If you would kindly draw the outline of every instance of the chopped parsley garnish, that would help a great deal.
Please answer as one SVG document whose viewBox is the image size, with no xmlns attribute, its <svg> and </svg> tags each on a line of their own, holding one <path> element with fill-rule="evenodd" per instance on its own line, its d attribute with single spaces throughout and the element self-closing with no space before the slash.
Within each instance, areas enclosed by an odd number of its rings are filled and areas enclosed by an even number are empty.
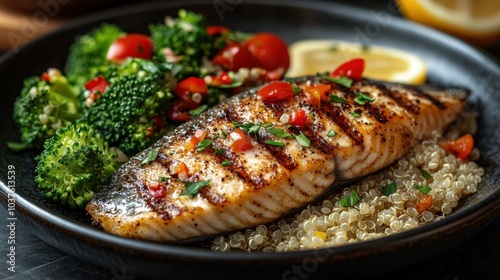
<svg viewBox="0 0 500 280">
<path fill-rule="evenodd" d="M 423 177 L 427 180 L 431 178 L 432 176 L 426 171 L 422 169 L 420 169 L 420 172 Z"/>
<path fill-rule="evenodd" d="M 215 155 L 221 155 L 225 152 L 221 149 L 216 149 L 215 151 Z"/>
<path fill-rule="evenodd" d="M 423 186 L 415 184 L 414 183 L 413 187 L 423 193 L 428 194 L 431 190 L 432 189 L 428 186 Z"/>
<path fill-rule="evenodd" d="M 231 165 L 231 162 L 227 159 L 226 159 L 222 161 L 221 164 L 223 166 L 227 166 Z"/>
<path fill-rule="evenodd" d="M 357 118 L 361 116 L 362 115 L 358 112 L 354 111 L 355 112 L 351 112 L 350 115 Z"/>
<path fill-rule="evenodd" d="M 372 98 L 371 97 L 359 92 L 356 92 L 356 97 L 354 99 L 355 102 L 361 105 L 365 105 L 367 101 L 368 102 L 372 102 L 375 100 Z"/>
<path fill-rule="evenodd" d="M 341 76 L 340 78 L 331 77 L 327 76 L 322 76 L 323 79 L 336 83 L 345 87 L 350 88 L 353 82 L 353 80 L 345 76 Z"/>
<path fill-rule="evenodd" d="M 167 177 L 161 176 L 163 177 L 159 177 L 158 180 L 160 182 L 165 182 L 169 180 L 170 178 L 171 177 Z"/>
<path fill-rule="evenodd" d="M 154 161 L 158 157 L 159 151 L 157 150 L 150 150 L 147 155 L 144 159 L 140 164 L 140 166 L 142 166 Z"/>
<path fill-rule="evenodd" d="M 397 185 L 396 182 L 392 182 L 392 183 L 382 186 L 382 195 L 387 196 L 388 196 L 393 193 L 395 193 L 397 189 Z"/>
<path fill-rule="evenodd" d="M 258 133 L 260 129 L 261 125 L 261 123 L 256 123 L 258 124 L 253 124 L 253 125 L 249 127 L 247 132 L 250 134 L 253 134 L 256 138 L 258 137 Z"/>
<path fill-rule="evenodd" d="M 265 129 L 266 128 L 272 127 L 272 123 L 266 123 L 262 125 Z"/>
<path fill-rule="evenodd" d="M 351 194 L 339 199 L 339 202 L 342 207 L 352 207 L 358 202 L 362 199 L 360 198 L 355 190 L 352 190 Z"/>
<path fill-rule="evenodd" d="M 295 136 L 296 139 L 300 145 L 306 147 L 310 147 L 310 141 L 303 133 L 299 133 L 301 134 Z"/>
<path fill-rule="evenodd" d="M 204 104 L 194 109 L 189 111 L 189 115 L 194 116 L 200 115 L 202 113 L 208 108 L 208 105 Z"/>
<path fill-rule="evenodd" d="M 330 98 L 329 98 L 331 102 L 339 103 L 343 104 L 347 103 L 347 100 L 344 99 L 336 95 L 330 95 Z"/>
<path fill-rule="evenodd" d="M 212 145 L 213 140 L 209 139 L 204 139 L 200 141 L 197 145 L 197 152 L 203 152 L 211 143 Z"/>
<path fill-rule="evenodd" d="M 282 147 L 284 146 L 284 143 L 280 141 L 269 140 L 265 140 L 265 143 L 270 145 Z"/>
<path fill-rule="evenodd" d="M 330 130 L 327 134 L 328 137 L 332 137 L 336 135 L 336 132 L 334 130 Z"/>
<path fill-rule="evenodd" d="M 181 195 L 186 195 L 192 198 L 200 191 L 200 189 L 206 186 L 210 183 L 211 179 L 203 181 L 197 182 L 184 182 L 184 186 L 185 188 Z"/>
<path fill-rule="evenodd" d="M 286 132 L 283 129 L 270 127 L 266 130 L 271 134 L 277 137 L 282 138 L 290 138 L 293 136 L 290 133 Z"/>
<path fill-rule="evenodd" d="M 227 138 L 227 132 L 226 131 L 222 131 L 221 134 L 222 138 L 225 139 Z"/>
</svg>

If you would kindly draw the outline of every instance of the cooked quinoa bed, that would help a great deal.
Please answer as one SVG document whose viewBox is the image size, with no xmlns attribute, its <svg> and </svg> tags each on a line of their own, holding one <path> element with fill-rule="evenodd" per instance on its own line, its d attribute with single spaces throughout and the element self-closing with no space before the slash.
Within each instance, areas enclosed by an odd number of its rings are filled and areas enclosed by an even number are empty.
<svg viewBox="0 0 500 280">
<path fill-rule="evenodd" d="M 309 206 L 291 217 L 282 219 L 275 223 L 267 225 L 260 225 L 255 228 L 216 237 L 211 243 L 212 250 L 226 251 L 235 250 L 275 252 L 293 251 L 335 246 L 378 238 L 412 229 L 443 218 L 457 206 L 461 197 L 476 192 L 485 170 L 472 161 L 480 156 L 478 150 L 474 149 L 469 161 L 462 161 L 453 155 L 449 155 L 438 145 L 442 135 L 434 131 L 431 138 L 422 142 L 392 166 L 368 177 L 349 187 L 329 195 L 321 202 Z M 361 199 L 351 207 L 340 207 L 339 199 L 352 195 L 353 189 Z M 432 197 L 432 202 L 427 209 L 421 211 L 421 201 L 423 196 Z M 388 195 L 382 195 L 382 187 L 396 184 L 396 191 Z M 431 188 L 426 194 L 414 186 L 423 186 Z M 431 178 L 427 179 L 422 173 L 429 174 Z"/>
</svg>

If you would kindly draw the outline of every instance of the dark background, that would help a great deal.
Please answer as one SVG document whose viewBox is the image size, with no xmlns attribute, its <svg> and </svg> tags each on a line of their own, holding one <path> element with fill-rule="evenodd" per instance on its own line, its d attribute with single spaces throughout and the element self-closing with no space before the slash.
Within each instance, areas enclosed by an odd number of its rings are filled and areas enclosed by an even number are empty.
<svg viewBox="0 0 500 280">
<path fill-rule="evenodd" d="M 377 278 L 402 279 L 444 279 L 454 280 L 463 279 L 500 279 L 500 219 L 498 219 L 487 228 L 461 245 L 431 259 L 403 269 L 397 270 L 388 274 L 373 276 Z M 112 271 L 82 261 L 50 246 L 33 235 L 27 227 L 16 221 L 16 273 L 8 272 L 6 263 L 2 261 L 0 268 L 0 279 L 18 280 L 23 279 L 97 279 L 132 279 L 141 280 L 137 277 L 126 275 L 119 271 Z M 61 12 L 60 20 L 62 24 L 73 19 L 100 9 L 105 9 L 115 6 L 133 4 L 140 1 L 127 0 L 120 1 L 89 1 L 87 7 L 77 7 Z M 362 0 L 364 1 L 329 0 L 329 2 L 339 2 L 369 9 L 382 10 L 387 7 L 389 0 L 377 1 Z M 20 4 L 31 1 L 22 0 L 10 1 L 9 8 L 0 1 L 0 9 L 4 12 L 11 10 L 14 14 L 33 13 L 33 7 L 20 11 Z M 500 46 L 497 44 L 483 49 L 493 55 L 493 59 L 500 60 Z M 0 206 L 0 220 L 7 221 L 7 210 Z M 6 254 L 8 246 L 7 242 L 0 242 L 0 254 Z M 0 230 L 0 236 L 8 236 L 8 228 L 4 225 Z M 173 275 L 164 278 L 176 279 Z M 0 54 L 6 50 L 0 49 Z M 334 274 L 331 279 L 336 279 Z M 95 2 L 99 4 L 91 5 Z M 237 280 L 238 275 L 234 275 Z M 353 272 L 353 276 L 357 273 Z"/>
</svg>

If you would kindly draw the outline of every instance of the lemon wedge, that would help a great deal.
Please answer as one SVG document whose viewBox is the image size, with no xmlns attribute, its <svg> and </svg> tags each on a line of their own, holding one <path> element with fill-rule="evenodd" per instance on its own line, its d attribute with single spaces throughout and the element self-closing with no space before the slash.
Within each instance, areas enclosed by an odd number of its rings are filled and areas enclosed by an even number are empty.
<svg viewBox="0 0 500 280">
<path fill-rule="evenodd" d="M 330 72 L 343 63 L 354 58 L 364 58 L 366 66 L 362 76 L 368 78 L 393 82 L 398 82 L 410 84 L 421 84 L 426 81 L 427 67 L 424 61 L 419 57 L 406 51 L 385 47 L 372 45 L 368 46 L 339 40 L 328 40 L 314 39 L 295 42 L 289 45 L 290 59 L 291 63 L 286 75 L 288 77 L 296 77 L 304 75 L 312 75 L 324 72 Z"/>
<path fill-rule="evenodd" d="M 407 18 L 426 25 L 436 28 L 473 43 L 485 46 L 490 45 L 500 40 L 500 1 L 494 0 L 421 0 L 417 1 L 413 0 L 395 0 L 402 14 Z"/>
</svg>

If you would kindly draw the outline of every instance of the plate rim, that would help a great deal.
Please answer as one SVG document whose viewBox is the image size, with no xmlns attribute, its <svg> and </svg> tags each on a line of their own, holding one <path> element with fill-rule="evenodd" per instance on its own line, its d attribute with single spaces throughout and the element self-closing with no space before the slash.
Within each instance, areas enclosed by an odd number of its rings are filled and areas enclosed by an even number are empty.
<svg viewBox="0 0 500 280">
<path fill-rule="evenodd" d="M 295 260 L 310 256 L 312 250 L 293 252 L 267 254 L 265 259 L 261 257 L 263 253 L 231 252 L 220 252 L 208 250 L 204 248 L 193 248 L 172 244 L 165 244 L 139 240 L 134 240 L 110 234 L 96 228 L 73 221 L 67 217 L 62 217 L 47 210 L 45 206 L 36 203 L 28 198 L 16 196 L 16 202 L 27 215 L 48 223 L 53 226 L 97 241 L 120 246 L 138 251 L 145 254 L 172 254 L 172 256 L 183 256 L 195 259 L 200 258 L 204 260 L 208 256 L 216 260 L 232 261 L 236 262 L 245 261 L 267 261 L 271 258 L 281 260 Z M 337 253 L 347 253 L 359 247 L 378 248 L 387 243 L 400 244 L 414 237 L 425 237 L 450 228 L 455 228 L 465 220 L 469 222 L 489 212 L 495 212 L 488 214 L 498 217 L 500 213 L 500 190 L 496 189 L 492 196 L 482 199 L 480 205 L 475 205 L 476 211 L 469 210 L 459 213 L 450 215 L 443 220 L 434 222 L 415 229 L 379 239 L 336 247 Z M 126 15 L 143 13 L 156 8 L 166 9 L 168 8 L 197 6 L 201 4 L 206 5 L 208 1 L 173 1 L 171 2 L 153 2 L 139 5 L 135 4 L 117 9 L 107 10 L 91 14 L 75 20 L 60 28 L 21 47 L 17 52 L 11 51 L 0 57 L 0 67 L 11 60 L 15 60 L 18 53 L 49 40 L 53 37 L 71 30 L 80 26 L 96 22 L 101 22 L 107 19 Z M 488 66 L 500 76 L 500 66 L 494 63 L 491 55 L 482 50 L 454 37 L 418 24 L 405 21 L 399 18 L 395 18 L 391 26 L 401 29 L 412 25 L 412 31 L 439 40 L 444 46 L 450 46 L 453 42 L 453 48 L 457 48 L 462 52 L 472 52 L 482 61 L 487 61 Z M 367 13 L 365 9 L 357 8 L 332 2 L 308 1 L 290 1 L 286 2 L 272 1 L 249 0 L 242 3 L 246 5 L 272 5 L 285 6 L 291 8 L 306 7 L 315 11 L 326 9 L 330 15 L 333 8 L 349 11 L 361 17 Z M 0 183 L 0 195 L 2 203 L 6 207 L 7 187 L 3 177 Z"/>
</svg>

